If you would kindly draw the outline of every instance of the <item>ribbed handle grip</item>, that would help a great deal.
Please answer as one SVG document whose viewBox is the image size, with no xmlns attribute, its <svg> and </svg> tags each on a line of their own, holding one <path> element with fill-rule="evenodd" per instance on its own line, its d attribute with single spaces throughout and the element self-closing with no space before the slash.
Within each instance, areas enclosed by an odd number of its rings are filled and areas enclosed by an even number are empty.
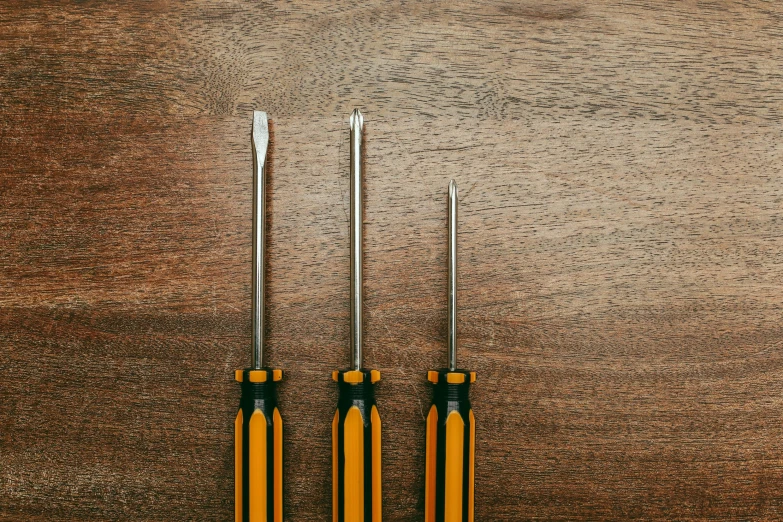
<svg viewBox="0 0 783 522">
<path fill-rule="evenodd" d="M 381 422 L 375 402 L 374 385 L 380 378 L 380 373 L 375 370 L 333 372 L 333 379 L 339 383 L 340 391 L 338 405 L 332 424 L 333 452 L 333 522 L 381 522 Z"/>
<path fill-rule="evenodd" d="M 242 394 L 235 424 L 235 522 L 283 522 L 283 513 L 282 477 L 283 471 L 282 449 L 283 445 L 282 420 L 277 406 L 276 383 L 282 379 L 282 371 L 266 368 L 258 370 L 236 370 L 236 380 L 241 383 Z"/>
<path fill-rule="evenodd" d="M 425 505 L 425 522 L 474 522 L 475 421 L 469 398 L 469 386 L 476 378 L 475 372 L 441 370 L 428 372 L 428 378 L 435 386 L 433 404 L 427 417 L 426 426 Z"/>
</svg>

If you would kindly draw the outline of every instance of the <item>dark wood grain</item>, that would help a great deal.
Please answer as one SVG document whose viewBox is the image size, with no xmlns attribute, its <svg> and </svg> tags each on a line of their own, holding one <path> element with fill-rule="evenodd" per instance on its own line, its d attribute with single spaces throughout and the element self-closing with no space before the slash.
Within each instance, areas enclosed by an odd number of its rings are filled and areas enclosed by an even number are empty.
<svg viewBox="0 0 783 522">
<path fill-rule="evenodd" d="M 273 123 L 269 186 L 268 359 L 287 372 L 280 393 L 286 427 L 286 520 L 330 519 L 330 423 L 337 395 L 329 374 L 348 360 L 348 113 L 356 104 L 364 109 L 366 125 L 365 292 L 366 363 L 383 371 L 378 399 L 384 423 L 384 516 L 387 521 L 422 520 L 424 417 L 431 395 L 424 375 L 445 362 L 446 184 L 452 176 L 460 182 L 460 361 L 480 376 L 472 395 L 478 421 L 476 520 L 775 520 L 783 518 L 783 222 L 783 7 L 770 2 L 585 2 L 303 3 L 198 2 L 182 7 L 173 2 L 3 2 L 0 13 L 0 520 L 233 520 L 232 424 L 239 393 L 232 372 L 249 361 L 251 163 L 249 137 L 252 108 L 267 110 Z"/>
</svg>

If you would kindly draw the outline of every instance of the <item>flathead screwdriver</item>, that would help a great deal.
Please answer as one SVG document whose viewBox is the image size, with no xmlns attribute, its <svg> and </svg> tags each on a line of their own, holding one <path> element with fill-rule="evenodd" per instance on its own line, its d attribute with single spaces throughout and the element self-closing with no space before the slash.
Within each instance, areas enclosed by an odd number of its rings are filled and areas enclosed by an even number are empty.
<svg viewBox="0 0 783 522">
<path fill-rule="evenodd" d="M 282 474 L 283 470 L 282 453 L 282 420 L 277 406 L 276 385 L 282 378 L 282 371 L 263 366 L 264 324 L 264 310 L 265 208 L 266 158 L 269 140 L 268 122 L 266 112 L 254 111 L 252 127 L 253 177 L 253 248 L 252 263 L 253 267 L 252 288 L 252 358 L 250 368 L 235 371 L 235 378 L 241 385 L 241 400 L 235 423 L 235 522 L 283 522 Z"/>
<path fill-rule="evenodd" d="M 363 122 L 363 115 L 356 108 L 350 117 L 350 223 L 351 325 L 350 329 L 351 367 L 346 370 L 333 372 L 332 377 L 339 385 L 339 399 L 332 425 L 333 457 L 333 522 L 381 522 L 381 424 L 375 401 L 374 386 L 380 379 L 380 372 L 362 368 L 362 164 L 361 157 Z"/>
<path fill-rule="evenodd" d="M 434 399 L 426 420 L 425 509 L 425 522 L 474 522 L 475 421 L 469 398 L 469 388 L 476 378 L 475 372 L 458 369 L 456 360 L 457 350 L 457 242 L 458 196 L 456 181 L 449 182 L 448 213 L 448 368 L 428 372 L 428 380 L 434 384 Z"/>
</svg>

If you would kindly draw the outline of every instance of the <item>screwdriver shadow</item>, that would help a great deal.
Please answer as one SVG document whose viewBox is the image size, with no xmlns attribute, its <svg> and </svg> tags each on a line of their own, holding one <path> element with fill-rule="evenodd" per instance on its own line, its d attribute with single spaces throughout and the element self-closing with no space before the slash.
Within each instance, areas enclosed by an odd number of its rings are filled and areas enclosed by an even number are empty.
<svg viewBox="0 0 783 522">
<path fill-rule="evenodd" d="M 268 118 L 267 125 L 269 137 L 265 167 L 265 199 L 264 203 L 265 213 L 265 229 L 264 234 L 266 245 L 263 262 L 264 278 L 265 283 L 263 297 L 265 302 L 263 323 L 264 327 L 264 339 L 269 341 L 270 337 L 270 326 L 269 322 L 270 306 L 274 304 L 269 299 L 270 294 L 269 288 L 272 281 L 269 277 L 271 270 L 270 260 L 272 256 L 271 252 L 273 245 L 274 234 L 268 232 L 274 228 L 274 210 L 273 206 L 275 187 L 274 179 L 275 169 L 276 144 L 275 137 L 275 122 Z M 270 347 L 268 341 L 264 348 L 266 352 Z"/>
</svg>

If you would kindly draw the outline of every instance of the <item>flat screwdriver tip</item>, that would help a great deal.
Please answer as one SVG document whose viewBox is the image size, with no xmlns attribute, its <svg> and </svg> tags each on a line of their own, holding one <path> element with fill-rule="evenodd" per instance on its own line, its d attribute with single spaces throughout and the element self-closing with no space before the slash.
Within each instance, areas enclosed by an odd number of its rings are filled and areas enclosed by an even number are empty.
<svg viewBox="0 0 783 522">
<path fill-rule="evenodd" d="M 253 115 L 252 134 L 252 143 L 255 155 L 259 166 L 263 166 L 265 162 L 266 154 L 269 140 L 269 136 L 267 114 L 262 111 L 254 111 Z"/>
<path fill-rule="evenodd" d="M 353 131 L 358 125 L 358 129 L 361 130 L 363 129 L 363 116 L 359 110 L 360 109 L 354 109 L 350 117 L 350 127 Z"/>
</svg>

